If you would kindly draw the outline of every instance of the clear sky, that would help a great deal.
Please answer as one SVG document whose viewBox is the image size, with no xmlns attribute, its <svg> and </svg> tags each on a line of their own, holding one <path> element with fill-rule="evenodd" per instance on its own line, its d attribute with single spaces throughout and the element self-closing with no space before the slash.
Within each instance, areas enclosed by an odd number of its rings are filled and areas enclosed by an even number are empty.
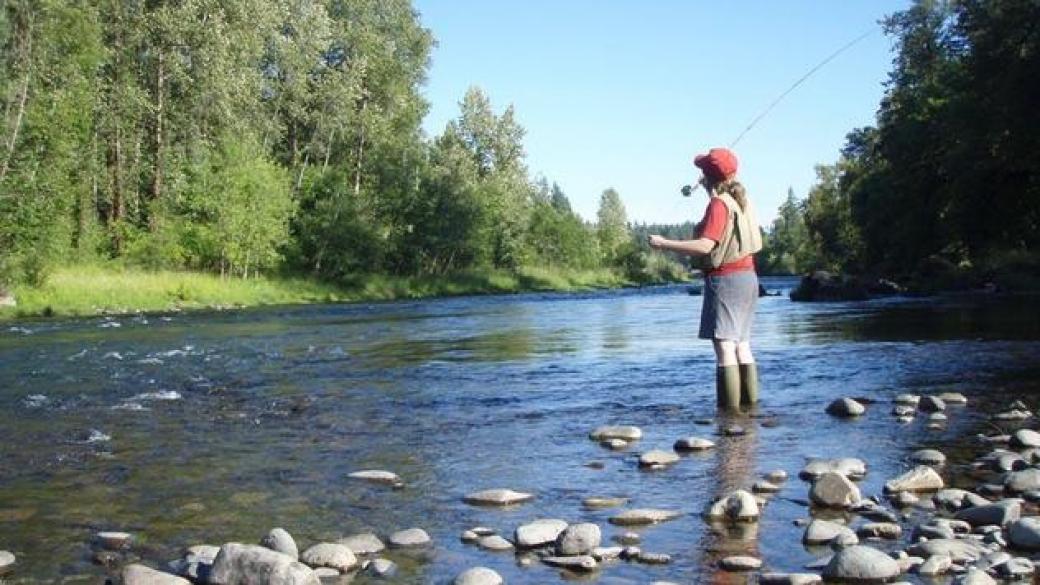
<svg viewBox="0 0 1040 585">
<path fill-rule="evenodd" d="M 692 202 L 679 196 L 679 188 L 700 176 L 690 162 L 694 154 L 732 142 L 754 117 L 809 70 L 839 48 L 870 29 L 875 32 L 832 61 L 784 99 L 734 149 L 740 160 L 740 175 L 757 207 L 760 223 L 768 225 L 790 186 L 803 199 L 814 180 L 814 164 L 835 162 L 847 131 L 873 123 L 893 56 L 891 39 L 883 34 L 877 20 L 908 5 L 907 0 L 764 0 L 748 1 L 646 0 L 415 0 L 423 22 L 437 40 L 425 93 L 432 107 L 423 125 L 429 136 L 440 134 L 448 120 L 458 116 L 458 103 L 469 85 L 482 87 L 498 112 L 511 103 L 525 132 L 527 160 L 531 173 L 558 182 L 582 217 L 594 219 L 601 191 L 611 186 L 620 192 L 630 220 L 671 223 L 700 218 L 704 202 L 702 190 Z"/>
</svg>

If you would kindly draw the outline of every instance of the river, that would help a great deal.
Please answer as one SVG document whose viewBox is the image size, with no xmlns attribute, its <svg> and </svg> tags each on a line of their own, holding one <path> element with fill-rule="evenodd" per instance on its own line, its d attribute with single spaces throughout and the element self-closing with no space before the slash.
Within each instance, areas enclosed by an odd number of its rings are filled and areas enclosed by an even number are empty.
<svg viewBox="0 0 1040 585">
<path fill-rule="evenodd" d="M 581 501 L 594 494 L 631 497 L 630 506 L 681 510 L 683 518 L 639 530 L 644 551 L 671 554 L 670 565 L 611 564 L 587 579 L 604 583 L 731 581 L 713 568 L 718 556 L 736 551 L 760 555 L 769 570 L 797 570 L 820 553 L 800 545 L 807 486 L 796 477 L 807 456 L 852 456 L 868 461 L 869 474 L 860 484 L 865 495 L 880 493 L 883 482 L 908 468 L 907 454 L 921 447 L 941 447 L 953 460 L 944 473 L 952 484 L 969 481 L 955 471 L 978 451 L 972 435 L 993 430 L 983 415 L 1019 397 L 1034 407 L 1040 390 L 1040 315 L 1032 298 L 969 296 L 800 305 L 778 295 L 761 299 L 753 335 L 762 379 L 762 404 L 756 419 L 742 419 L 750 434 L 739 438 L 718 437 L 716 426 L 696 423 L 714 415 L 714 369 L 710 344 L 695 339 L 700 303 L 683 285 L 578 294 L 529 294 L 386 303 L 284 307 L 253 310 L 5 323 L 0 336 L 0 547 L 19 556 L 14 579 L 95 583 L 106 570 L 92 563 L 94 533 L 102 529 L 134 533 L 134 554 L 156 567 L 178 556 L 184 545 L 256 542 L 272 527 L 285 527 L 302 546 L 370 530 L 384 536 L 402 528 L 423 527 L 435 542 L 424 555 L 389 554 L 401 565 L 397 583 L 446 583 L 468 566 L 489 566 L 514 583 L 559 582 L 559 571 L 543 565 L 520 566 L 512 553 L 490 553 L 459 541 L 463 529 L 487 525 L 508 538 L 520 523 L 545 517 L 600 524 L 606 544 L 622 530 L 606 522 L 617 510 L 584 510 Z M 746 487 L 773 468 L 792 475 L 749 534 L 716 534 L 699 515 L 723 487 Z M 962 392 L 970 399 L 968 407 L 952 408 L 944 430 L 928 430 L 923 417 L 902 425 L 888 413 L 896 393 Z M 684 458 L 666 471 L 639 471 L 637 455 L 695 434 L 718 442 L 717 450 Z M 470 492 L 499 486 L 534 493 L 530 503 L 504 510 L 468 506 L 461 499 Z M 589 430 L 604 424 L 637 424 L 645 436 L 627 451 L 613 452 L 588 439 Z M 875 398 L 866 416 L 848 422 L 822 413 L 828 402 L 843 395 Z M 347 473 L 364 469 L 387 469 L 400 475 L 407 486 L 398 490 L 348 480 Z M 768 289 L 786 292 L 792 280 L 766 279 Z"/>
</svg>

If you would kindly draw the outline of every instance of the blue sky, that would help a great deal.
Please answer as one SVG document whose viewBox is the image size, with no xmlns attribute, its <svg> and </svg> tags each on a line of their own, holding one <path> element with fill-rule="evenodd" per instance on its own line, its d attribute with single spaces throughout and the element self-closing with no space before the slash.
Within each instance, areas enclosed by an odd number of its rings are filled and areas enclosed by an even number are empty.
<svg viewBox="0 0 1040 585">
<path fill-rule="evenodd" d="M 508 0 L 415 0 L 422 21 L 437 40 L 425 93 L 431 107 L 423 126 L 429 135 L 440 134 L 448 120 L 458 116 L 458 102 L 471 84 L 484 88 L 497 112 L 512 104 L 526 135 L 524 143 L 531 175 L 543 175 L 560 184 L 581 216 L 593 220 L 601 192 L 611 186 L 620 192 L 630 220 L 670 223 L 699 218 L 703 208 L 703 191 L 692 202 L 679 196 L 678 188 L 699 176 L 690 161 L 696 153 L 732 142 L 750 121 L 799 78 L 840 47 L 870 29 L 875 32 L 838 57 L 789 95 L 734 148 L 741 162 L 740 175 L 758 209 L 760 223 L 769 224 L 790 186 L 801 199 L 815 180 L 814 164 L 835 162 L 847 131 L 872 123 L 893 58 L 891 40 L 882 33 L 877 20 L 908 5 L 906 0 L 828 0 L 712 2 L 697 0 Z"/>
</svg>

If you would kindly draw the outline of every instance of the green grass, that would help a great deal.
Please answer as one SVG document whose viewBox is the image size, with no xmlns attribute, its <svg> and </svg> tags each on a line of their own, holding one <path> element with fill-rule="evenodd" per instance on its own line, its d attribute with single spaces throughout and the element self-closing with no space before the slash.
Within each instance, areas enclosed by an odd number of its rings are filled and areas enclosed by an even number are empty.
<svg viewBox="0 0 1040 585">
<path fill-rule="evenodd" d="M 511 293 L 525 291 L 570 291 L 635 285 L 610 269 L 574 270 L 528 267 L 515 272 L 492 270 L 472 271 L 437 277 L 398 277 L 383 275 L 357 276 L 339 286 L 303 278 L 286 278 L 224 279 L 208 273 L 173 271 L 149 271 L 108 266 L 76 266 L 56 270 L 41 287 L 17 286 L 12 291 L 17 300 L 17 307 L 0 307 L 0 320 L 45 316 L 74 316 L 214 308 L 235 308 L 267 305 L 405 299 L 472 294 Z"/>
</svg>

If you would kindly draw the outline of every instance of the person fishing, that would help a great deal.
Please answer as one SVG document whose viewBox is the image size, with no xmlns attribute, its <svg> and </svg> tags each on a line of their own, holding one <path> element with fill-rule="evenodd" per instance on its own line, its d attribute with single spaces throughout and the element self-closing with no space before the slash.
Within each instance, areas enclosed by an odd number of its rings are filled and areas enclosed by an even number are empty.
<svg viewBox="0 0 1040 585">
<path fill-rule="evenodd" d="M 742 405 L 751 406 L 757 402 L 759 393 L 758 374 L 750 343 L 751 327 L 759 291 L 753 255 L 762 248 L 762 237 L 744 187 L 736 178 L 738 163 L 736 156 L 727 148 L 711 148 L 708 153 L 696 156 L 693 162 L 702 172 L 699 184 L 705 187 L 709 200 L 703 219 L 695 228 L 692 240 L 671 240 L 655 234 L 648 237 L 650 247 L 691 256 L 704 274 L 704 294 L 698 338 L 712 340 L 716 357 L 716 396 L 719 410 L 738 411 Z M 690 194 L 689 186 L 683 188 L 684 194 Z"/>
</svg>

